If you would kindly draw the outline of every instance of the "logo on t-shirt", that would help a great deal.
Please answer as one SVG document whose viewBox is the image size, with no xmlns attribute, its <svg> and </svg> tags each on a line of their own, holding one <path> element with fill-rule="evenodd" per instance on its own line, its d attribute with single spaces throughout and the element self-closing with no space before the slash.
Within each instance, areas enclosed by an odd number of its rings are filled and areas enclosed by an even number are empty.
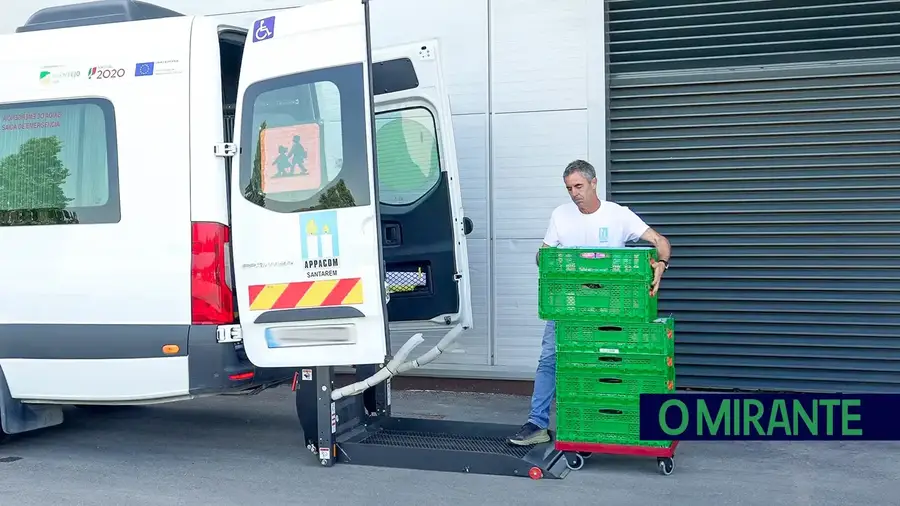
<svg viewBox="0 0 900 506">
<path fill-rule="evenodd" d="M 601 227 L 599 228 L 598 237 L 599 243 L 604 244 L 609 242 L 609 232 L 608 227 Z"/>
</svg>

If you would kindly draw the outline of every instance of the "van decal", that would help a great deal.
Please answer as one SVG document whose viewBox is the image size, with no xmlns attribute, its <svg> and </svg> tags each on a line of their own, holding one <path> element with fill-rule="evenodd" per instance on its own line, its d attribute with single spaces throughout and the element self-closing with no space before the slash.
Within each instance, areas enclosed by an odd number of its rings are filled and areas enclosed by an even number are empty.
<svg viewBox="0 0 900 506">
<path fill-rule="evenodd" d="M 253 26 L 253 42 L 259 42 L 273 38 L 275 33 L 274 29 L 275 27 L 275 16 L 264 18 L 256 21 Z"/>
<path fill-rule="evenodd" d="M 283 260 L 279 261 L 257 262 L 244 263 L 241 267 L 243 269 L 271 268 L 289 267 L 293 266 L 294 262 L 290 260 Z"/>
<path fill-rule="evenodd" d="M 274 284 L 255 285 L 249 286 L 250 309 L 256 311 L 262 310 L 319 307 L 363 304 L 362 278 L 344 278 L 336 279 Z"/>
<path fill-rule="evenodd" d="M 185 70 L 180 60 L 173 59 L 171 60 L 163 60 L 140 62 L 135 64 L 135 69 L 134 76 L 139 77 L 158 76 L 166 74 L 180 74 Z"/>
<path fill-rule="evenodd" d="M 111 65 L 101 65 L 97 66 L 89 67 L 87 77 L 91 80 L 108 79 L 121 78 L 125 77 L 126 73 L 125 69 L 120 67 L 115 67 Z"/>
<path fill-rule="evenodd" d="M 264 129 L 260 134 L 261 150 L 261 162 L 263 169 L 261 188 L 264 193 L 274 193 L 318 190 L 322 183 L 322 174 L 320 158 L 320 149 L 321 143 L 320 126 L 317 122 L 281 127 L 272 127 Z"/>
<path fill-rule="evenodd" d="M 45 66 L 40 69 L 39 74 L 39 82 L 44 85 L 56 84 L 62 81 L 72 81 L 80 78 L 83 73 L 79 70 L 69 69 L 59 66 Z"/>
<path fill-rule="evenodd" d="M 135 67 L 135 77 L 146 76 L 152 76 L 154 72 L 155 62 L 143 62 L 141 63 L 137 63 Z"/>
<path fill-rule="evenodd" d="M 60 121 L 63 117 L 63 113 L 58 111 L 52 112 L 25 112 L 14 114 L 10 114 L 2 116 L 2 130 L 21 130 L 40 129 L 59 128 L 61 125 Z"/>
<path fill-rule="evenodd" d="M 301 242 L 301 254 L 304 268 L 307 272 L 307 278 L 338 277 L 340 265 L 340 240 L 337 215 L 337 211 L 322 211 L 311 213 L 304 213 L 300 215 Z"/>
</svg>

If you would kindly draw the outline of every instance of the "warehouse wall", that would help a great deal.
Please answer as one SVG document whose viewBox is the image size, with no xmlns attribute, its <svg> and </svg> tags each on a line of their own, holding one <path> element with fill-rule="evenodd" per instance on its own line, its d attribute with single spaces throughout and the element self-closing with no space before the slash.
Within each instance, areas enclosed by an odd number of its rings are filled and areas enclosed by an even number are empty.
<svg viewBox="0 0 900 506">
<path fill-rule="evenodd" d="M 537 318 L 537 271 L 534 261 L 534 254 L 544 235 L 550 213 L 554 207 L 568 200 L 561 178 L 562 167 L 574 158 L 588 158 L 603 170 L 605 150 L 603 24 L 602 3 L 586 1 L 496 0 L 492 3 L 492 34 L 493 192 L 494 323 L 495 365 L 516 370 L 532 371 L 535 366 L 543 324 Z"/>
<path fill-rule="evenodd" d="M 539 351 L 542 323 L 537 317 L 537 271 L 533 260 L 552 208 L 568 200 L 560 175 L 566 163 L 577 157 L 590 159 L 599 168 L 600 188 L 606 188 L 606 108 L 604 3 L 587 0 L 372 0 L 372 34 L 375 47 L 433 38 L 440 39 L 451 102 L 466 213 L 476 225 L 468 241 L 475 325 L 455 352 L 444 355 L 428 369 L 464 376 L 532 378 Z M 149 0 L 187 14 L 218 14 L 229 23 L 246 26 L 261 15 L 260 11 L 312 3 L 301 0 Z M 41 0 L 5 5 L 0 31 L 10 33 L 38 8 L 73 2 L 56 0 Z M 398 347 L 410 334 L 399 327 L 395 339 Z M 426 348 L 437 336 L 427 336 Z"/>
</svg>

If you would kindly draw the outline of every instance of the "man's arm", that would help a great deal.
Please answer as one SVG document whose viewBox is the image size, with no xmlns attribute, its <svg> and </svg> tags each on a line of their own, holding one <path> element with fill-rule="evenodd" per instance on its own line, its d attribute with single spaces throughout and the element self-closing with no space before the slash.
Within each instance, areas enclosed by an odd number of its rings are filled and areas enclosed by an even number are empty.
<svg viewBox="0 0 900 506">
<path fill-rule="evenodd" d="M 649 226 L 636 214 L 627 207 L 624 207 L 625 239 L 626 242 L 633 242 L 642 239 L 652 244 L 657 250 L 660 259 L 668 263 L 671 253 L 671 247 L 669 242 L 665 237 L 654 230 Z"/>
<path fill-rule="evenodd" d="M 657 249 L 659 258 L 667 264 L 671 255 L 671 246 L 666 237 L 649 227 L 641 236 L 642 239 L 652 244 Z"/>
<path fill-rule="evenodd" d="M 661 278 L 668 265 L 671 254 L 671 246 L 668 240 L 649 226 L 629 208 L 625 207 L 624 220 L 626 224 L 626 242 L 636 241 L 641 238 L 653 245 L 657 250 L 659 261 L 653 261 L 652 265 L 654 272 L 654 278 L 651 287 L 651 296 L 655 296 L 659 289 Z"/>
<path fill-rule="evenodd" d="M 554 247 L 559 246 L 559 240 L 555 217 L 556 217 L 557 212 L 555 209 L 551 216 L 549 225 L 542 243 L 541 248 Z M 540 250 L 538 250 L 535 257 L 536 263 L 539 267 Z"/>
<path fill-rule="evenodd" d="M 662 275 L 668 267 L 669 260 L 671 255 L 671 246 L 668 240 L 663 235 L 648 227 L 646 231 L 641 236 L 642 239 L 650 243 L 657 249 L 659 261 L 655 262 L 651 261 L 654 272 L 654 278 L 651 287 L 651 296 L 655 296 L 658 292 Z"/>
</svg>

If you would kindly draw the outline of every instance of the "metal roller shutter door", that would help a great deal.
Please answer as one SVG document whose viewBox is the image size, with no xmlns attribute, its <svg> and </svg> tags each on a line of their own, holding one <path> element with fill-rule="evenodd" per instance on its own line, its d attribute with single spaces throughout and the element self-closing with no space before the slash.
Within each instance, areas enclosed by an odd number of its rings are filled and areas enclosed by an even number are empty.
<svg viewBox="0 0 900 506">
<path fill-rule="evenodd" d="M 881 58 L 900 51 L 900 2 L 790 2 L 793 8 L 765 9 L 788 1 L 696 2 L 609 1 L 610 39 L 610 198 L 632 208 L 673 241 L 673 264 L 662 285 L 660 312 L 675 314 L 679 387 L 817 391 L 891 392 L 900 387 L 900 59 Z"/>
</svg>

